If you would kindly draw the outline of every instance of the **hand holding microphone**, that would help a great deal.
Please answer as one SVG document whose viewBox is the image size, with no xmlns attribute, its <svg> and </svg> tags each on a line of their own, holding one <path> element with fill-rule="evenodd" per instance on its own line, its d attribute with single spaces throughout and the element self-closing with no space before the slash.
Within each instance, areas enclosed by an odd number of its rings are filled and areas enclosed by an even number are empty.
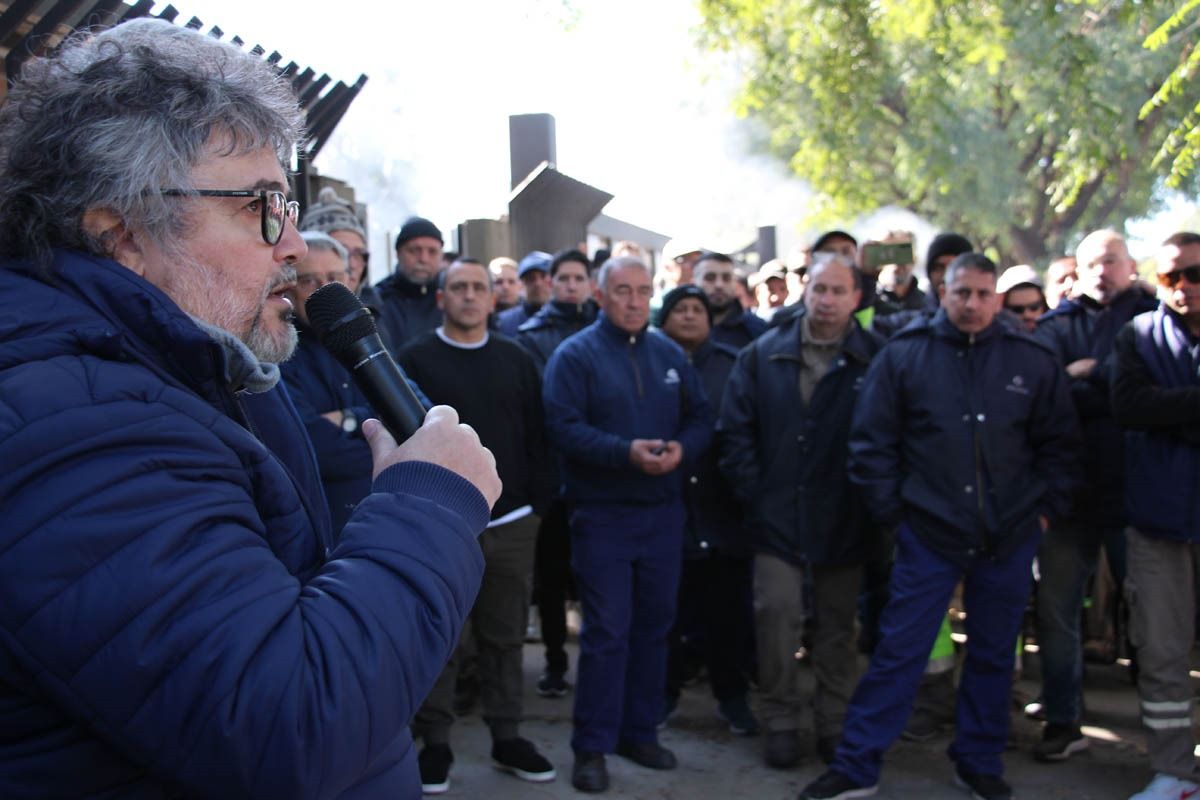
<svg viewBox="0 0 1200 800">
<path fill-rule="evenodd" d="M 372 451 L 374 477 L 391 465 L 408 460 L 426 461 L 454 471 L 472 483 L 484 496 L 491 508 L 500 495 L 501 485 L 492 453 L 480 443 L 475 431 L 467 425 L 459 423 L 456 410 L 447 406 L 436 406 L 427 415 L 401 371 L 382 344 L 372 317 L 356 295 L 340 283 L 329 283 L 314 292 L 305 304 L 309 321 L 324 347 L 347 369 L 382 422 L 368 421 L 362 427 Z"/>
</svg>

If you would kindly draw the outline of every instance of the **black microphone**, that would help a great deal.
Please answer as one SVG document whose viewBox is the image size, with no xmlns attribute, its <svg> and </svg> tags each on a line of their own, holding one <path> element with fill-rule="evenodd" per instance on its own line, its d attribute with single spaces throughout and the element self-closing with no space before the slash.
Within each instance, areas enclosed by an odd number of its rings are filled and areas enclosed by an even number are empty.
<svg viewBox="0 0 1200 800">
<path fill-rule="evenodd" d="M 356 383 L 383 424 L 398 442 L 406 441 L 421 425 L 425 416 L 425 410 L 403 374 L 382 343 L 371 313 L 351 290 L 342 284 L 336 282 L 323 285 L 309 297 L 305 304 L 308 320 L 322 344 L 352 375 Z"/>
</svg>

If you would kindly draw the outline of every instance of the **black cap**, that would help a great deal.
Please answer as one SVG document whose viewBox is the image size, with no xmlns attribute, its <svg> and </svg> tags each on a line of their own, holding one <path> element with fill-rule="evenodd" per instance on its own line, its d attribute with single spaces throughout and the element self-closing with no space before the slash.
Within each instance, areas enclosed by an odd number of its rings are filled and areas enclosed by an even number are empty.
<svg viewBox="0 0 1200 800">
<path fill-rule="evenodd" d="M 688 298 L 694 298 L 700 300 L 707 313 L 711 328 L 713 321 L 713 309 L 707 296 L 700 287 L 690 284 L 676 287 L 664 295 L 655 322 L 656 327 L 662 327 L 674 306 L 682 300 Z"/>
<path fill-rule="evenodd" d="M 858 245 L 857 239 L 846 231 L 835 229 L 821 234 L 811 248 L 812 252 L 816 252 L 821 251 L 822 247 L 831 239 L 836 238 L 840 238 L 848 240 L 853 243 L 856 248 Z"/>
<path fill-rule="evenodd" d="M 948 255 L 956 256 L 973 251 L 974 249 L 970 241 L 960 234 L 946 232 L 939 234 L 931 242 L 927 251 L 925 262 L 926 270 L 939 258 Z"/>
<path fill-rule="evenodd" d="M 443 235 L 436 225 L 427 219 L 415 216 L 409 218 L 403 225 L 395 241 L 395 250 L 401 248 L 403 244 L 412 239 L 420 237 L 428 237 L 433 238 L 444 244 Z"/>
</svg>

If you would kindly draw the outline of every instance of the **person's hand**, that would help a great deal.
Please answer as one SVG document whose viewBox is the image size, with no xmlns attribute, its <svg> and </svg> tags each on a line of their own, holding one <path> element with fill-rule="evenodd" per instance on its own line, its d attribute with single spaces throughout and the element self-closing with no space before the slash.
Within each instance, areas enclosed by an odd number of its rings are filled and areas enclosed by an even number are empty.
<svg viewBox="0 0 1200 800">
<path fill-rule="evenodd" d="M 1050 526 L 1049 519 L 1044 515 L 1039 515 L 1038 520 L 1040 528 L 1042 533 L 1046 533 Z"/>
<path fill-rule="evenodd" d="M 663 466 L 663 472 L 668 473 L 675 470 L 681 462 L 683 453 L 682 445 L 677 441 L 671 440 L 666 443 L 663 449 L 661 465 Z"/>
<path fill-rule="evenodd" d="M 389 466 L 406 461 L 425 461 L 449 469 L 469 481 L 480 491 L 491 508 L 500 496 L 502 484 L 498 475 L 493 454 L 481 444 L 475 431 L 468 425 L 459 423 L 457 413 L 452 407 L 442 405 L 434 407 L 427 412 L 423 425 L 402 445 L 398 446 L 391 435 L 377 419 L 368 419 L 362 429 L 372 451 L 374 479 Z"/>
<path fill-rule="evenodd" d="M 1074 379 L 1084 378 L 1091 374 L 1097 365 L 1097 359 L 1093 358 L 1084 358 L 1070 363 L 1066 367 L 1067 374 Z"/>
<path fill-rule="evenodd" d="M 629 459 L 631 463 L 640 470 L 649 475 L 662 475 L 668 473 L 677 467 L 682 457 L 682 449 L 678 442 L 669 442 L 659 439 L 636 439 L 631 442 Z"/>
<path fill-rule="evenodd" d="M 339 428 L 341 428 L 344 418 L 344 413 L 340 410 L 336 410 L 321 414 L 320 416 L 333 424 Z"/>
</svg>

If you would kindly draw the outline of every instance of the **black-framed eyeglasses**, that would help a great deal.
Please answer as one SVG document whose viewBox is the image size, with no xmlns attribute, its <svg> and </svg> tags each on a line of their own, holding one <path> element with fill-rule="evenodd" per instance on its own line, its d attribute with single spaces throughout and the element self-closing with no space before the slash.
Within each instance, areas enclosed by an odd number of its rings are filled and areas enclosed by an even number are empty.
<svg viewBox="0 0 1200 800">
<path fill-rule="evenodd" d="M 1182 278 L 1191 284 L 1200 284 L 1200 264 L 1196 264 L 1168 272 L 1158 274 L 1158 280 L 1161 285 L 1168 288 L 1175 288 L 1179 283 Z"/>
<path fill-rule="evenodd" d="M 164 196 L 231 197 L 258 198 L 261 204 L 261 236 L 268 245 L 275 246 L 280 240 L 285 228 L 285 220 L 297 225 L 299 218 L 299 204 L 295 201 L 287 201 L 285 193 L 275 190 L 234 190 L 200 189 L 192 190 L 166 189 L 160 191 Z"/>
</svg>

